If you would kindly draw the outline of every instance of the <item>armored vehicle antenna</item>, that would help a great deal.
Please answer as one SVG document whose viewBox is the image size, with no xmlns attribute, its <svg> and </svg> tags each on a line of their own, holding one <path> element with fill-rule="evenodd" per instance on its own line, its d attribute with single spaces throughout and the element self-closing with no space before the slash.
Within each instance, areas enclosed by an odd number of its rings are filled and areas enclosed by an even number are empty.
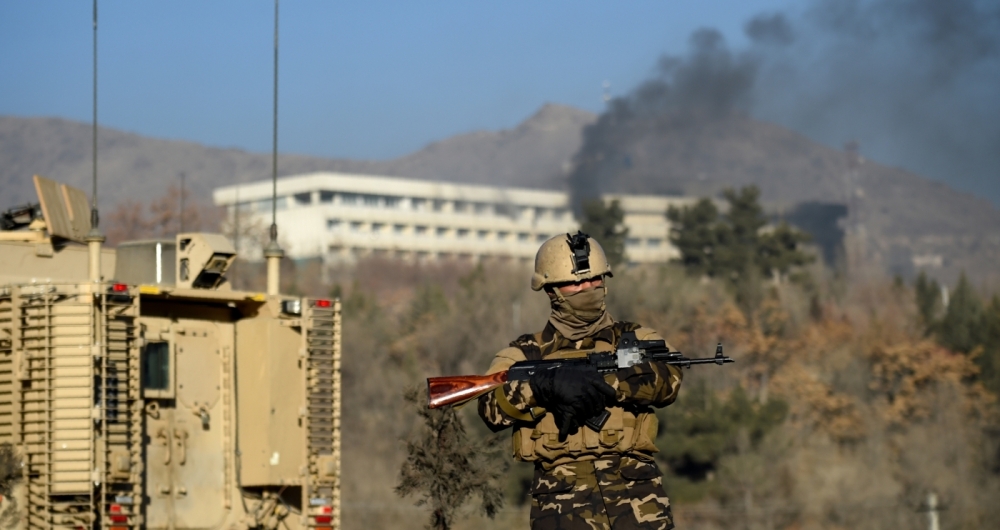
<svg viewBox="0 0 1000 530">
<path fill-rule="evenodd" d="M 277 236 L 276 212 L 277 196 L 276 191 L 278 148 L 278 61 L 279 39 L 279 0 L 275 0 L 274 53 L 273 98 L 273 131 L 272 154 L 272 221 L 269 232 L 270 240 L 264 251 L 267 265 L 267 295 L 275 295 L 279 294 L 280 280 L 280 261 L 283 256 L 283 252 L 278 243 Z"/>
<path fill-rule="evenodd" d="M 180 173 L 180 177 L 179 212 L 179 232 L 181 233 L 185 232 L 184 222 L 185 214 L 185 200 L 186 190 L 185 188 L 186 172 L 182 171 Z"/>
<path fill-rule="evenodd" d="M 92 175 L 92 190 L 90 220 L 90 229 L 84 238 L 88 246 L 89 257 L 88 261 L 89 265 L 88 274 L 90 281 L 97 282 L 102 281 L 101 264 L 101 246 L 106 239 L 99 229 L 99 223 L 97 185 L 98 164 L 97 157 L 98 113 L 98 71 L 97 67 L 98 51 L 97 45 L 98 29 L 98 0 L 93 0 L 93 93 L 92 156 L 93 160 Z"/>
</svg>

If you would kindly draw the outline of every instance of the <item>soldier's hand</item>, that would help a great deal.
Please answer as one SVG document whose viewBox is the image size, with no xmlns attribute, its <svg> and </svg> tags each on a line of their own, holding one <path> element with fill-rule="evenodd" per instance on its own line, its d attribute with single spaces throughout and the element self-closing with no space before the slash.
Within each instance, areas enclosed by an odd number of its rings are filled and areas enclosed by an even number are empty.
<svg viewBox="0 0 1000 530">
<path fill-rule="evenodd" d="M 559 441 L 564 441 L 567 435 L 577 431 L 586 420 L 603 412 L 608 401 L 615 398 L 616 392 L 595 369 L 587 366 L 570 365 L 548 370 L 542 370 L 533 375 L 529 381 L 533 393 L 538 404 L 553 413 L 559 432 Z"/>
</svg>

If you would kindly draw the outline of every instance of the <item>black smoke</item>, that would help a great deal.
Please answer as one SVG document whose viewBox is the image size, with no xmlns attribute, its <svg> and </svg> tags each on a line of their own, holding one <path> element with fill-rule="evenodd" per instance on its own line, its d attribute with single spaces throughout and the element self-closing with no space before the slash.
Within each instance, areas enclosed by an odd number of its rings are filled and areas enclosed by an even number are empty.
<svg viewBox="0 0 1000 530">
<path fill-rule="evenodd" d="M 841 220 L 847 217 L 848 208 L 842 204 L 813 201 L 808 201 L 800 204 L 791 211 L 781 217 L 785 221 L 809 234 L 812 238 L 812 242 L 819 250 L 825 264 L 832 267 L 837 265 L 838 255 L 842 248 L 845 235 Z"/>
<path fill-rule="evenodd" d="M 754 44 L 748 52 L 757 57 L 759 68 L 754 84 L 754 116 L 782 124 L 833 147 L 855 138 L 866 156 L 886 164 L 898 166 L 978 194 L 1000 205 L 1000 6 L 996 1 L 958 0 L 818 0 L 798 16 L 775 14 L 754 18 L 745 27 Z"/>
<path fill-rule="evenodd" d="M 630 153 L 643 134 L 671 134 L 677 143 L 713 132 L 712 123 L 731 115 L 744 115 L 782 125 L 833 148 L 856 140 L 863 155 L 880 163 L 901 167 L 1000 203 L 1000 4 L 991 0 L 814 0 L 798 11 L 761 14 L 746 22 L 745 31 L 750 43 L 745 49 L 733 50 L 716 30 L 702 29 L 692 34 L 689 54 L 681 57 L 663 57 L 652 77 L 624 97 L 613 100 L 601 118 L 585 132 L 584 143 L 570 175 L 570 186 L 575 202 L 608 190 L 621 191 L 619 174 L 631 172 L 639 154 Z M 662 169 L 663 175 L 645 177 L 675 180 L 674 187 L 690 193 L 697 182 Z"/>
<path fill-rule="evenodd" d="M 690 36 L 691 53 L 686 57 L 665 56 L 660 59 L 654 76 L 640 85 L 627 96 L 614 99 L 596 122 L 584 130 L 584 142 L 574 161 L 574 168 L 569 178 L 572 201 L 578 211 L 581 203 L 614 188 L 614 173 L 632 168 L 632 158 L 627 151 L 645 136 L 684 133 L 688 130 L 699 129 L 706 124 L 722 121 L 735 113 L 746 113 L 750 108 L 758 67 L 755 58 L 748 54 L 735 54 L 727 47 L 722 35 L 714 29 L 700 29 Z M 681 187 L 671 191 L 682 192 Z"/>
</svg>

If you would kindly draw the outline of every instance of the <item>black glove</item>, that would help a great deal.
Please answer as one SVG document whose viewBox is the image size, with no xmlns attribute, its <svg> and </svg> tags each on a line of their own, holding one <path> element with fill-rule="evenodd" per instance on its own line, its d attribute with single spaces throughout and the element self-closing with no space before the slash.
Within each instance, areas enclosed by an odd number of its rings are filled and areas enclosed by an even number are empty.
<svg viewBox="0 0 1000 530">
<path fill-rule="evenodd" d="M 569 365 L 556 368 L 540 370 L 531 376 L 529 383 L 536 402 L 552 413 L 559 430 L 559 442 L 565 441 L 568 434 L 575 433 L 586 420 L 598 415 L 604 411 L 608 399 L 615 398 L 616 392 L 597 371 L 588 366 L 576 365 Z"/>
</svg>

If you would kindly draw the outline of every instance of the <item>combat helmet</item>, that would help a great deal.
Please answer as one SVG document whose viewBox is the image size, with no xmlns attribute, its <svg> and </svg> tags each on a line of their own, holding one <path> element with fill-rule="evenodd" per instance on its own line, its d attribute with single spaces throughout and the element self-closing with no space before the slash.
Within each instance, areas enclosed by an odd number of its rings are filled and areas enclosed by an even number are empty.
<svg viewBox="0 0 1000 530">
<path fill-rule="evenodd" d="M 597 241 L 581 231 L 573 235 L 567 234 L 557 235 L 543 243 L 536 254 L 534 272 L 531 283 L 532 290 L 539 291 L 548 285 L 580 281 L 605 275 L 612 276 L 611 268 L 603 249 Z"/>
</svg>

